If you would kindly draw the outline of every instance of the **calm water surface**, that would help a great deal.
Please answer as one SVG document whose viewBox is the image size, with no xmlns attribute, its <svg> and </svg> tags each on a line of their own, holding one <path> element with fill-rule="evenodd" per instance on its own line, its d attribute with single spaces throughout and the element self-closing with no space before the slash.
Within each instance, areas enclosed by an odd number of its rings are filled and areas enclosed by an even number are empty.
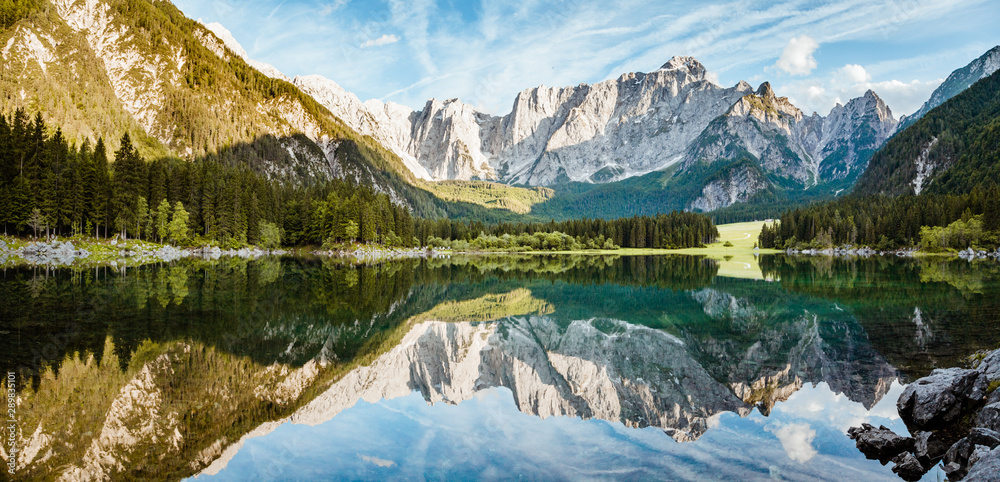
<svg viewBox="0 0 1000 482">
<path fill-rule="evenodd" d="M 70 477 L 238 480 L 367 479 L 762 479 L 897 480 L 888 468 L 864 458 L 845 435 L 848 427 L 867 422 L 905 432 L 893 405 L 905 385 L 939 367 L 961 365 L 969 354 L 1000 345 L 1000 267 L 961 261 L 763 257 L 752 269 L 732 270 L 723 263 L 696 257 L 537 256 L 412 260 L 360 266 L 335 261 L 298 258 L 182 262 L 123 270 L 6 268 L 0 279 L 0 333 L 4 343 L 0 364 L 19 375 L 18 479 Z"/>
</svg>

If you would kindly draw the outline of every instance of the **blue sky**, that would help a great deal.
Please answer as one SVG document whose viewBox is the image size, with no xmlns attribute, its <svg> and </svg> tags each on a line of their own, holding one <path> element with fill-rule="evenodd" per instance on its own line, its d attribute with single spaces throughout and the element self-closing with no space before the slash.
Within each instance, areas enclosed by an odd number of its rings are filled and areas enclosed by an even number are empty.
<svg viewBox="0 0 1000 482">
<path fill-rule="evenodd" d="M 673 1 L 537 0 L 464 2 L 455 0 L 173 0 L 189 17 L 224 24 L 254 59 L 273 64 L 289 76 L 315 74 L 326 76 L 364 99 L 376 98 L 420 109 L 428 98 L 458 98 L 492 114 L 506 114 L 519 91 L 539 85 L 559 86 L 602 81 L 627 72 L 656 70 L 673 55 L 691 55 L 703 62 L 720 85 L 731 86 L 743 79 L 755 85 L 766 80 L 803 110 L 825 114 L 838 101 L 842 103 L 872 87 L 897 115 L 913 113 L 948 74 L 1000 43 L 1000 9 L 994 0 L 903 0 L 783 1 Z"/>
</svg>

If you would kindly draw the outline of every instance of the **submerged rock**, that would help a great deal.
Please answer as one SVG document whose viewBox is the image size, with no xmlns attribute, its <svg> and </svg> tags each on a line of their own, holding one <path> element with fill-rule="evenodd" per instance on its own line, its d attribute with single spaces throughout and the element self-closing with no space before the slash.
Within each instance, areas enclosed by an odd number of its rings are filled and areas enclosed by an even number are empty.
<svg viewBox="0 0 1000 482">
<path fill-rule="evenodd" d="M 883 465 L 903 452 L 914 450 L 914 439 L 910 437 L 903 437 L 884 426 L 876 427 L 864 422 L 861 427 L 853 427 L 848 430 L 848 436 L 856 442 L 857 447 L 867 458 L 879 460 Z"/>
</svg>

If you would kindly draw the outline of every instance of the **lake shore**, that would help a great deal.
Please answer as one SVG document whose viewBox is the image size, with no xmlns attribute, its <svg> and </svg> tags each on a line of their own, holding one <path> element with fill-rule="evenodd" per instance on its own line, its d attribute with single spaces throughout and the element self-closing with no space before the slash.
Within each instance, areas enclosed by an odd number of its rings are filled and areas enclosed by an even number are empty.
<svg viewBox="0 0 1000 482">
<path fill-rule="evenodd" d="M 14 238 L 0 239 L 0 266 L 10 264 L 36 266 L 109 265 L 114 267 L 123 266 L 137 266 L 150 263 L 169 262 L 184 258 L 218 259 L 224 256 L 247 258 L 254 258 L 262 256 L 287 254 L 289 251 L 246 248 L 224 250 L 216 246 L 190 247 L 180 247 L 137 240 L 78 238 L 63 240 L 55 239 L 47 240 L 22 240 Z"/>
<path fill-rule="evenodd" d="M 968 260 L 987 259 L 1000 260 L 1000 249 L 993 251 L 968 249 L 960 251 L 933 253 L 921 251 L 914 247 L 891 250 L 876 250 L 869 247 L 843 247 L 819 249 L 761 249 L 757 247 L 757 239 L 764 221 L 718 225 L 719 237 L 715 242 L 702 247 L 674 249 L 632 248 L 568 250 L 459 250 L 425 247 L 409 248 L 389 247 L 372 244 L 357 244 L 328 249 L 296 248 L 270 250 L 253 247 L 224 250 L 217 246 L 183 247 L 138 240 L 83 238 L 55 239 L 47 241 L 0 237 L 0 265 L 21 264 L 32 266 L 68 266 L 76 264 L 95 265 L 130 266 L 160 262 L 168 262 L 183 258 L 217 259 L 224 256 L 247 258 L 274 255 L 297 254 L 347 259 L 357 263 L 368 263 L 411 258 L 428 258 L 457 255 L 567 255 L 606 256 L 643 256 L 684 255 L 701 256 L 731 265 L 738 274 L 757 265 L 758 255 L 781 254 L 796 256 L 860 257 L 955 257 Z"/>
</svg>

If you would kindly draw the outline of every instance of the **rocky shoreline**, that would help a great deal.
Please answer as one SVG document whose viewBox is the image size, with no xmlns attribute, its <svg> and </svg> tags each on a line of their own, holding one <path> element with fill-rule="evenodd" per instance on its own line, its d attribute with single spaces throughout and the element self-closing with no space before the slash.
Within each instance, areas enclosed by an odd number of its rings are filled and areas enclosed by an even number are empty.
<svg viewBox="0 0 1000 482">
<path fill-rule="evenodd" d="M 916 481 L 940 462 L 949 480 L 1000 481 L 1000 377 L 1000 349 L 985 355 L 972 369 L 954 368 L 934 370 L 931 374 L 908 385 L 897 401 L 897 411 L 911 434 L 907 437 L 901 436 L 882 426 L 877 428 L 867 424 L 852 428 L 847 432 L 862 453 L 885 464 L 891 461 L 894 465 L 892 471 L 906 481 Z"/>
<path fill-rule="evenodd" d="M 363 245 L 359 245 L 351 249 L 322 250 L 312 251 L 311 253 L 318 256 L 323 256 L 343 258 L 351 258 L 362 263 L 369 263 L 390 260 L 414 258 L 433 258 L 442 256 L 442 254 L 430 248 L 394 248 L 378 247 Z"/>
<path fill-rule="evenodd" d="M 844 257 L 860 257 L 865 258 L 879 256 L 914 257 L 920 252 L 915 248 L 908 248 L 896 250 L 880 251 L 866 247 L 856 248 L 840 247 L 842 248 L 810 249 L 801 250 L 795 249 L 787 249 L 785 254 L 792 255 L 829 256 Z M 1000 260 L 1000 248 L 995 251 L 975 250 L 969 247 L 968 249 L 960 251 L 955 254 L 959 258 L 971 261 L 977 259 L 991 259 Z"/>
<path fill-rule="evenodd" d="M 169 262 L 184 258 L 218 259 L 223 256 L 232 256 L 244 258 L 254 258 L 263 256 L 288 254 L 282 250 L 265 250 L 254 248 L 244 248 L 237 250 L 223 250 L 218 247 L 208 246 L 193 248 L 180 248 L 169 245 L 159 245 L 137 242 L 119 242 L 115 239 L 105 244 L 100 244 L 100 253 L 95 253 L 97 244 L 82 244 L 79 248 L 70 241 L 35 241 L 15 248 L 0 238 L 0 265 L 12 260 L 33 266 L 69 266 L 78 261 L 106 261 L 115 266 L 120 262 L 127 264 L 142 264 L 156 262 Z"/>
<path fill-rule="evenodd" d="M 224 250 L 216 246 L 181 248 L 170 245 L 161 245 L 132 240 L 122 241 L 115 239 L 104 242 L 79 242 L 75 245 L 72 241 L 36 241 L 12 244 L 0 238 L 0 264 L 11 262 L 33 266 L 70 266 L 77 262 L 87 262 L 106 263 L 113 266 L 123 265 L 136 265 L 160 262 L 170 262 L 184 258 L 195 258 L 214 260 L 224 257 L 254 258 L 290 254 L 290 251 L 247 248 Z M 408 258 L 436 258 L 444 255 L 430 248 L 389 248 L 377 246 L 359 245 L 349 249 L 323 250 L 311 251 L 312 255 L 347 258 L 360 263 L 369 263 Z"/>
</svg>

